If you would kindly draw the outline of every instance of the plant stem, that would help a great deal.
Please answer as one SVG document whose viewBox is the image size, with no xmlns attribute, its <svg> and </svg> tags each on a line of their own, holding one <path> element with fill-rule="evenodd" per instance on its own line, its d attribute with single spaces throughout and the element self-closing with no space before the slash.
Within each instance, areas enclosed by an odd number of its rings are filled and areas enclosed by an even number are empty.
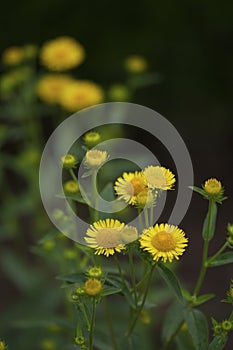
<svg viewBox="0 0 233 350">
<path fill-rule="evenodd" d="M 183 319 L 178 325 L 177 327 L 169 339 L 167 343 L 166 342 L 162 348 L 162 350 L 167 350 L 172 343 L 174 339 L 180 330 L 184 322 Z"/>
<path fill-rule="evenodd" d="M 125 278 L 122 271 L 119 260 L 118 259 L 115 253 L 114 256 L 114 257 L 118 270 L 123 283 L 126 289 L 129 290 L 129 289 L 126 283 Z"/>
<path fill-rule="evenodd" d="M 149 222 L 149 220 L 148 209 L 146 208 L 144 208 L 143 212 L 144 210 L 145 221 L 145 225 L 147 229 L 150 225 Z"/>
<path fill-rule="evenodd" d="M 86 311 L 84 306 L 80 301 L 79 305 L 78 305 L 82 313 L 87 325 L 88 330 L 92 329 L 91 328 L 91 327 Z"/>
<path fill-rule="evenodd" d="M 106 297 L 104 297 L 104 303 L 105 313 L 109 329 L 111 336 L 113 348 L 115 350 L 119 349 L 117 347 L 117 345 L 115 335 L 114 329 L 111 316 L 109 307 L 108 302 Z"/>
<path fill-rule="evenodd" d="M 138 300 L 137 295 L 136 284 L 135 273 L 133 259 L 133 253 L 131 249 L 129 249 L 129 254 L 128 252 L 129 260 L 130 268 L 132 280 L 132 284 L 134 296 L 135 302 L 135 306 L 137 306 Z"/>
<path fill-rule="evenodd" d="M 140 230 L 143 231 L 143 226 L 142 217 L 141 210 L 142 209 L 138 208 L 138 212 L 139 226 Z"/>
<path fill-rule="evenodd" d="M 216 259 L 226 248 L 228 245 L 228 244 L 226 241 L 221 248 L 215 253 L 217 254 L 215 254 L 210 258 L 207 260 L 207 267 L 208 267 L 210 263 Z"/>
<path fill-rule="evenodd" d="M 92 350 L 93 348 L 93 335 L 95 319 L 96 307 L 96 302 L 95 297 L 93 297 L 92 308 L 91 322 L 90 327 L 89 345 L 89 350 Z"/>
<path fill-rule="evenodd" d="M 129 337 L 133 331 L 133 330 L 135 326 L 139 316 L 143 308 L 146 301 L 147 296 L 149 289 L 152 276 L 153 270 L 154 270 L 154 266 L 152 266 L 149 274 L 146 286 L 144 293 L 144 295 L 141 303 L 137 309 L 137 311 L 136 315 L 127 332 L 126 336 Z"/>
<path fill-rule="evenodd" d="M 96 187 L 97 181 L 97 172 L 95 171 L 93 171 L 92 178 L 92 182 L 91 186 L 92 190 L 91 191 L 92 196 L 91 200 L 93 209 L 93 221 L 97 221 L 98 219 L 98 206 L 97 189 L 97 185 Z"/>
<path fill-rule="evenodd" d="M 92 206 L 91 205 L 90 201 L 87 195 L 81 185 L 78 181 L 76 176 L 73 170 L 74 169 L 69 169 L 69 172 L 74 181 L 78 184 L 81 194 L 83 198 L 88 206 Z"/>
<path fill-rule="evenodd" d="M 153 226 L 154 222 L 154 209 L 153 204 L 150 209 L 150 225 Z"/>
<path fill-rule="evenodd" d="M 208 249 L 209 241 L 205 240 L 204 243 L 202 259 L 202 263 L 200 272 L 193 294 L 195 296 L 199 293 L 203 280 L 204 279 L 207 267 L 206 264 L 208 252 Z"/>
</svg>

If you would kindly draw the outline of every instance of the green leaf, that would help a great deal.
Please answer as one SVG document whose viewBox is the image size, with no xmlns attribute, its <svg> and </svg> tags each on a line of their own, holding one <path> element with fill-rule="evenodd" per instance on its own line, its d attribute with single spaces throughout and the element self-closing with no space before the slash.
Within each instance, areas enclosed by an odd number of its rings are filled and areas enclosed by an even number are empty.
<svg viewBox="0 0 233 350">
<path fill-rule="evenodd" d="M 165 281 L 175 294 L 178 300 L 182 303 L 184 303 L 184 299 L 181 290 L 180 285 L 177 278 L 175 274 L 162 263 L 158 263 L 157 266 L 158 269 L 160 274 Z"/>
<path fill-rule="evenodd" d="M 57 235 L 58 237 L 59 231 L 57 230 L 53 230 L 51 231 L 38 241 L 38 244 L 42 244 L 55 238 L 56 238 Z"/>
<path fill-rule="evenodd" d="M 79 272 L 81 273 L 75 273 L 62 275 L 56 276 L 56 279 L 70 283 L 80 283 L 84 282 L 85 278 L 84 274 L 82 273 L 84 272 Z"/>
<path fill-rule="evenodd" d="M 195 309 L 190 311 L 191 310 L 185 309 L 184 312 L 184 316 L 186 323 L 187 323 L 190 334 L 193 340 L 194 345 L 196 349 L 197 350 L 208 350 L 209 346 L 208 333 L 208 326 L 206 318 L 204 314 L 200 311 Z"/>
<path fill-rule="evenodd" d="M 66 195 L 60 194 L 56 195 L 57 198 L 68 199 L 69 199 L 79 202 L 83 204 L 87 204 L 86 202 L 81 195 L 82 194 L 77 193 L 79 194 L 64 194 Z"/>
<path fill-rule="evenodd" d="M 165 319 L 163 324 L 162 335 L 162 341 L 165 343 L 167 343 L 170 339 L 178 327 L 179 325 L 183 320 L 183 309 L 181 305 L 182 304 L 175 302 L 177 303 L 172 304 L 166 313 Z"/>
<path fill-rule="evenodd" d="M 220 266 L 228 264 L 233 263 L 233 251 L 229 252 L 226 252 L 221 254 L 214 260 L 209 263 L 207 262 L 207 263 L 209 267 L 213 267 Z"/>
<path fill-rule="evenodd" d="M 209 202 L 209 207 L 208 212 L 204 221 L 204 223 L 202 233 L 203 239 L 207 241 L 210 241 L 213 237 L 215 231 L 216 221 L 217 211 L 217 207 L 216 203 L 212 200 L 210 201 Z"/>
<path fill-rule="evenodd" d="M 197 298 L 193 303 L 195 306 L 198 306 L 210 300 L 215 297 L 215 294 L 204 294 L 206 295 L 202 295 Z"/>
<path fill-rule="evenodd" d="M 227 335 L 225 334 L 221 334 L 223 335 L 219 335 L 215 336 L 211 343 L 209 347 L 209 350 L 222 350 L 226 347 L 225 346 L 228 339 Z"/>
<path fill-rule="evenodd" d="M 110 287 L 105 287 L 102 292 L 101 294 L 102 296 L 106 296 L 119 293 L 122 292 L 122 288 Z"/>
<path fill-rule="evenodd" d="M 193 191 L 198 193 L 202 195 L 203 196 L 207 195 L 206 194 L 205 191 L 201 188 L 194 186 L 189 186 L 189 188 L 193 190 Z"/>
<path fill-rule="evenodd" d="M 91 170 L 87 170 L 89 171 L 84 172 L 81 177 L 84 178 L 91 176 L 93 173 L 93 171 Z"/>
</svg>

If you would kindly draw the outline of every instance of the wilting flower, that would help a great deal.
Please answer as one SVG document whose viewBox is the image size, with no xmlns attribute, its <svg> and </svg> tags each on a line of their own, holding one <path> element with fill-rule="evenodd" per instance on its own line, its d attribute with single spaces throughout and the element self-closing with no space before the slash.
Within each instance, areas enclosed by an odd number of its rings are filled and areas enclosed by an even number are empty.
<svg viewBox="0 0 233 350">
<path fill-rule="evenodd" d="M 168 260 L 171 262 L 174 258 L 179 260 L 179 256 L 183 254 L 187 245 L 188 240 L 185 236 L 184 232 L 176 226 L 171 225 L 167 224 L 157 224 L 153 227 L 150 227 L 144 230 L 142 235 L 139 240 L 140 242 L 140 247 L 144 250 L 149 252 L 152 256 L 154 261 L 158 261 L 160 258 L 164 263 Z"/>
<path fill-rule="evenodd" d="M 67 75 L 57 74 L 47 74 L 40 79 L 37 85 L 37 93 L 41 100 L 49 104 L 55 104 L 59 102 L 66 86 L 72 82 L 72 81 L 71 77 Z"/>
<path fill-rule="evenodd" d="M 21 63 L 24 57 L 24 55 L 23 48 L 15 46 L 13 46 L 8 48 L 3 52 L 2 59 L 3 63 L 9 65 L 16 65 Z"/>
<path fill-rule="evenodd" d="M 130 204 L 135 205 L 139 193 L 144 192 L 147 190 L 146 185 L 146 180 L 143 172 L 139 172 L 137 171 L 133 173 L 123 173 L 122 177 L 119 177 L 115 183 L 114 190 L 115 188 L 116 193 L 119 197 L 119 199 L 123 199 L 125 202 Z"/>
<path fill-rule="evenodd" d="M 40 57 L 41 57 L 41 61 L 44 66 L 50 70 L 55 71 L 63 71 L 68 70 L 77 66 L 81 64 L 85 57 L 85 52 L 83 46 L 73 38 L 67 36 L 63 36 L 47 42 L 42 46 Z"/>
<path fill-rule="evenodd" d="M 147 183 L 149 188 L 153 189 L 164 190 L 171 190 L 176 180 L 174 175 L 170 170 L 160 166 L 148 166 L 144 171 Z"/>
<path fill-rule="evenodd" d="M 70 112 L 75 112 L 82 109 L 102 102 L 104 97 L 102 88 L 98 85 L 90 81 L 76 81 L 68 85 L 61 96 L 60 103 L 63 108 Z"/>
<path fill-rule="evenodd" d="M 90 278 L 85 282 L 84 287 L 84 289 L 87 295 L 88 294 L 90 296 L 94 296 L 98 295 L 101 291 L 102 289 L 102 285 L 101 281 L 95 278 Z"/>
</svg>

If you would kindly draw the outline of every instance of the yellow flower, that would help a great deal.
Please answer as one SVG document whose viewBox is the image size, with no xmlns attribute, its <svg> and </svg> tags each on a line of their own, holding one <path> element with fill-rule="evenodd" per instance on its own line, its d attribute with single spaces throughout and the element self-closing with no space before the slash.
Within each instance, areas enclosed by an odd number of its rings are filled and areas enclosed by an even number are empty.
<svg viewBox="0 0 233 350">
<path fill-rule="evenodd" d="M 78 42 L 74 39 L 70 37 L 64 36 L 65 37 L 60 37 L 53 40 L 49 41 L 42 47 L 40 56 L 42 64 L 48 69 L 54 71 L 63 71 L 68 70 L 77 66 L 81 64 L 85 57 L 85 52 L 83 46 Z"/>
<path fill-rule="evenodd" d="M 116 193 L 119 197 L 119 199 L 123 199 L 125 202 L 130 204 L 135 205 L 138 194 L 147 190 L 146 185 L 146 180 L 144 175 L 143 172 L 139 172 L 137 171 L 133 173 L 128 173 L 124 172 L 121 178 L 120 176 L 115 183 L 114 190 L 115 188 Z"/>
<path fill-rule="evenodd" d="M 120 240 L 123 244 L 127 244 L 132 242 L 138 239 L 138 232 L 136 228 L 137 227 L 129 226 L 125 226 L 121 231 L 120 236 Z"/>
<path fill-rule="evenodd" d="M 6 350 L 6 346 L 4 342 L 2 341 L 0 341 L 0 350 Z"/>
<path fill-rule="evenodd" d="M 86 133 L 83 139 L 85 144 L 89 147 L 92 147 L 98 144 L 101 139 L 101 137 L 99 133 L 95 131 L 91 131 L 87 133 Z"/>
<path fill-rule="evenodd" d="M 132 73 L 141 73 L 147 70 L 148 66 L 147 62 L 144 57 L 137 55 L 133 55 L 129 57 L 128 57 L 125 62 L 125 66 L 128 71 Z"/>
<path fill-rule="evenodd" d="M 37 85 L 37 93 L 40 98 L 40 99 L 49 104 L 55 104 L 59 102 L 66 86 L 72 82 L 72 78 L 67 75 L 57 74 L 47 74 L 40 79 Z"/>
<path fill-rule="evenodd" d="M 90 81 L 83 80 L 77 81 L 77 80 L 70 84 L 65 88 L 60 100 L 60 103 L 63 108 L 70 112 L 75 112 L 84 108 L 97 104 L 101 103 L 103 101 L 104 95 L 101 87 L 98 85 Z"/>
<path fill-rule="evenodd" d="M 148 166 L 144 171 L 147 183 L 149 188 L 163 190 L 171 190 L 176 180 L 174 175 L 170 170 L 160 166 Z"/>
<path fill-rule="evenodd" d="M 211 178 L 206 181 L 205 180 L 204 189 L 208 194 L 212 194 L 214 195 L 218 194 L 222 191 L 222 187 L 221 182 L 214 178 Z"/>
<path fill-rule="evenodd" d="M 98 168 L 105 163 L 109 156 L 107 152 L 94 149 L 95 150 L 90 150 L 86 152 L 85 159 L 85 166 L 91 169 L 96 169 Z"/>
<path fill-rule="evenodd" d="M 179 260 L 179 256 L 183 254 L 187 245 L 188 240 L 185 236 L 184 232 L 176 226 L 171 225 L 167 224 L 156 224 L 155 226 L 144 230 L 139 240 L 140 242 L 140 247 L 144 250 L 149 252 L 152 256 L 154 261 L 158 261 L 160 258 L 164 263 L 168 260 L 171 262 L 174 258 Z"/>
<path fill-rule="evenodd" d="M 79 191 L 79 187 L 77 183 L 78 182 L 73 181 L 75 180 L 72 180 L 68 181 L 63 185 L 64 189 L 65 192 L 68 193 L 74 194 L 78 192 Z"/>
<path fill-rule="evenodd" d="M 2 58 L 3 63 L 9 65 L 16 65 L 22 62 L 22 61 L 24 57 L 24 53 L 22 48 L 21 47 L 13 46 L 15 47 L 10 47 L 6 49 L 3 53 Z"/>
<path fill-rule="evenodd" d="M 73 155 L 69 154 L 66 155 L 61 158 L 61 161 L 64 168 L 69 169 L 74 168 L 78 162 L 77 158 Z"/>
<path fill-rule="evenodd" d="M 95 296 L 99 294 L 101 292 L 102 288 L 102 284 L 100 280 L 94 278 L 90 278 L 85 282 L 84 286 L 85 292 L 90 296 Z"/>
<path fill-rule="evenodd" d="M 95 254 L 99 255 L 103 254 L 108 257 L 108 256 L 125 249 L 124 243 L 122 245 L 120 234 L 121 236 L 121 232 L 125 225 L 118 220 L 110 219 L 100 220 L 94 223 L 88 228 L 86 233 L 87 237 L 84 238 L 87 243 L 90 247 L 95 249 Z"/>
<path fill-rule="evenodd" d="M 51 339 L 46 339 L 42 340 L 41 344 L 41 348 L 44 350 L 53 350 L 57 347 L 56 346 L 55 342 Z"/>
<path fill-rule="evenodd" d="M 141 209 L 145 208 L 143 207 L 149 208 L 153 207 L 155 204 L 155 202 L 157 195 L 151 192 L 153 191 L 147 189 L 141 192 L 136 196 L 135 205 L 136 206 Z"/>
</svg>

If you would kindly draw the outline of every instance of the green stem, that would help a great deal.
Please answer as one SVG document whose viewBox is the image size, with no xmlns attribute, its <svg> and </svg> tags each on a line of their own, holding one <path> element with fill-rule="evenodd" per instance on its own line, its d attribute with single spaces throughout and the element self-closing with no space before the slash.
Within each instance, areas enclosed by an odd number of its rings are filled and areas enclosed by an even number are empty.
<svg viewBox="0 0 233 350">
<path fill-rule="evenodd" d="M 87 315 L 84 305 L 80 302 L 78 305 L 80 309 L 80 310 L 82 313 L 84 318 L 87 325 L 88 330 L 92 329 L 91 328 L 90 322 Z"/>
<path fill-rule="evenodd" d="M 129 289 L 126 283 L 126 281 L 121 268 L 120 263 L 115 253 L 114 256 L 114 257 L 118 270 L 123 283 L 126 289 L 129 291 Z"/>
<path fill-rule="evenodd" d="M 215 260 L 223 251 L 227 248 L 228 244 L 226 241 L 221 248 L 215 253 L 217 254 L 215 254 L 210 258 L 207 260 L 207 267 L 209 266 L 211 262 Z"/>
<path fill-rule="evenodd" d="M 152 266 L 149 274 L 146 286 L 144 293 L 144 295 L 142 301 L 137 310 L 137 311 L 136 315 L 127 332 L 127 337 L 129 337 L 133 331 L 136 324 L 139 316 L 143 308 L 146 301 L 147 296 L 149 289 L 152 276 L 153 270 L 154 270 L 154 266 Z"/>
<path fill-rule="evenodd" d="M 147 208 L 144 208 L 143 212 L 144 210 L 145 222 L 146 228 L 148 228 L 150 226 L 149 221 L 148 209 Z"/>
<path fill-rule="evenodd" d="M 96 301 L 95 297 L 93 297 L 92 308 L 91 322 L 90 327 L 89 345 L 89 350 L 92 350 L 93 348 L 93 335 L 95 319 L 96 307 Z"/>
<path fill-rule="evenodd" d="M 129 259 L 130 269 L 132 281 L 133 292 L 134 294 L 135 306 L 137 306 L 138 300 L 136 286 L 135 272 L 133 258 L 133 253 L 131 249 L 129 249 L 129 255 L 128 253 Z"/>
<path fill-rule="evenodd" d="M 139 223 L 139 227 L 142 233 L 143 229 L 143 225 L 142 218 L 141 210 L 142 209 L 138 208 L 138 215 Z"/>
<path fill-rule="evenodd" d="M 166 342 L 162 348 L 162 350 L 167 350 L 172 343 L 174 339 L 180 330 L 182 326 L 184 323 L 183 319 L 178 325 L 174 332 L 172 334 L 168 341 Z"/>
<path fill-rule="evenodd" d="M 91 192 L 92 196 L 91 200 L 93 208 L 93 221 L 97 221 L 98 219 L 98 204 L 97 199 L 98 201 L 97 194 L 97 190 L 96 192 L 97 186 L 96 187 L 97 179 L 97 172 L 95 171 L 93 171 L 92 178 L 92 183 L 91 188 L 92 188 Z"/>
<path fill-rule="evenodd" d="M 154 222 L 154 209 L 153 204 L 150 209 L 150 226 L 153 226 Z"/>
<path fill-rule="evenodd" d="M 83 198 L 88 206 L 91 206 L 91 203 L 87 195 L 81 185 L 78 181 L 76 176 L 73 170 L 74 169 L 69 169 L 69 172 L 74 181 L 78 184 L 81 194 Z"/>
<path fill-rule="evenodd" d="M 115 334 L 112 320 L 109 307 L 108 302 L 106 297 L 104 297 L 104 305 L 106 318 L 108 325 L 111 336 L 113 348 L 115 350 L 119 349 L 117 347 L 117 346 Z"/>
<path fill-rule="evenodd" d="M 205 240 L 204 243 L 202 259 L 202 263 L 200 272 L 193 294 L 195 296 L 199 293 L 202 283 L 204 279 L 207 267 L 206 262 L 207 261 L 208 249 L 209 241 Z"/>
</svg>

